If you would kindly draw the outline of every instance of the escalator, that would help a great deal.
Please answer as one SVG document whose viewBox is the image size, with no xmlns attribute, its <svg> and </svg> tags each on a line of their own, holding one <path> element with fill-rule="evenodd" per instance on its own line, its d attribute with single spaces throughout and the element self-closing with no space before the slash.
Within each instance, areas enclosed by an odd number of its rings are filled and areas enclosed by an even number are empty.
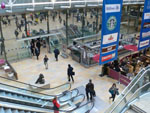
<svg viewBox="0 0 150 113">
<path fill-rule="evenodd" d="M 1 112 L 0 113 L 29 113 L 48 113 L 53 112 L 53 107 L 52 100 L 56 95 L 50 95 L 29 90 L 30 89 L 25 89 L 14 86 L 8 85 L 9 84 L 0 83 L 0 103 L 1 107 L 0 108 Z M 60 93 L 62 94 L 57 95 L 58 99 L 59 102 L 61 107 L 60 108 L 60 112 L 65 113 L 70 113 L 76 111 L 80 113 L 79 111 L 84 111 L 86 112 L 90 110 L 86 108 L 92 108 L 88 106 L 94 106 L 94 103 L 92 102 L 84 104 L 81 106 L 80 106 L 83 102 L 85 98 L 86 97 L 82 94 L 79 95 L 79 93 L 78 89 L 74 89 L 70 91 L 68 89 L 67 91 Z M 51 94 L 50 92 L 49 94 Z"/>
<path fill-rule="evenodd" d="M 0 83 L 5 84 L 6 83 L 11 86 L 15 86 L 13 87 L 18 86 L 20 87 L 18 88 L 25 89 L 21 91 L 27 90 L 26 91 L 26 93 L 29 89 L 30 91 L 31 89 L 33 94 L 35 92 L 42 92 L 40 93 L 45 94 L 48 95 L 46 94 L 57 95 L 61 95 L 63 91 L 64 92 L 65 92 L 71 89 L 71 84 L 69 83 L 68 82 L 58 86 L 51 88 L 41 88 L 34 85 L 28 84 L 29 83 L 25 83 L 18 81 L 14 80 L 1 76 L 0 77 Z M 9 87 L 5 86 L 3 87 L 5 87 L 9 89 Z M 27 93 L 31 93 L 31 92 L 29 92 Z"/>
<path fill-rule="evenodd" d="M 124 110 L 127 109 L 131 112 L 132 111 L 134 110 L 130 109 L 128 108 L 134 108 L 130 106 L 129 102 L 130 103 L 135 100 L 139 98 L 140 96 L 144 95 L 150 91 L 150 66 L 147 67 L 142 69 L 131 82 L 120 95 L 116 100 L 105 112 L 106 113 L 124 113 Z"/>
</svg>

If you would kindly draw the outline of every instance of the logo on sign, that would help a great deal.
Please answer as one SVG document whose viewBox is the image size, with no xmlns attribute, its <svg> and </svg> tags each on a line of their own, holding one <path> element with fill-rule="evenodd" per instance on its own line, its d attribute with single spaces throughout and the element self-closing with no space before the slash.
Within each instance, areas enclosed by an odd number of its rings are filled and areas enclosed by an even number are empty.
<svg viewBox="0 0 150 113">
<path fill-rule="evenodd" d="M 114 46 L 110 46 L 102 49 L 102 53 L 107 53 L 115 50 L 116 49 L 116 45 L 112 45 Z"/>
<path fill-rule="evenodd" d="M 117 24 L 117 20 L 115 16 L 112 16 L 108 19 L 107 24 L 107 28 L 110 32 L 111 31 L 115 29 Z"/>
<path fill-rule="evenodd" d="M 120 8 L 121 10 L 120 5 L 121 4 L 113 4 L 109 5 L 105 5 L 105 12 L 108 13 L 116 12 L 120 12 Z"/>
<path fill-rule="evenodd" d="M 143 28 L 143 29 L 150 28 L 150 22 L 146 22 L 148 23 L 144 23 Z"/>
<path fill-rule="evenodd" d="M 144 17 L 145 21 L 146 19 L 150 19 L 150 13 L 144 13 Z"/>
<path fill-rule="evenodd" d="M 140 42 L 140 47 L 143 47 L 149 45 L 149 40 L 144 41 Z"/>
<path fill-rule="evenodd" d="M 150 31 L 148 32 L 142 33 L 142 38 L 146 38 L 150 37 Z"/>
<path fill-rule="evenodd" d="M 118 33 L 114 33 L 112 34 L 104 35 L 103 38 L 103 44 L 107 44 L 112 43 L 117 41 L 117 39 Z"/>
<path fill-rule="evenodd" d="M 109 60 L 115 57 L 115 53 L 105 56 L 102 57 L 102 62 Z"/>
</svg>

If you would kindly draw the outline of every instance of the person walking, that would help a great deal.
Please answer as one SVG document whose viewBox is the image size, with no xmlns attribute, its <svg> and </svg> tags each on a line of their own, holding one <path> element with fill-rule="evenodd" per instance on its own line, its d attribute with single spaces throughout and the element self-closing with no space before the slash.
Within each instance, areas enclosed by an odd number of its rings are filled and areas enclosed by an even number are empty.
<svg viewBox="0 0 150 113">
<path fill-rule="evenodd" d="M 117 93 L 117 95 L 119 95 L 118 88 L 117 89 L 115 82 L 110 89 L 109 90 L 109 91 L 111 95 L 112 96 L 108 98 L 111 99 L 113 100 L 111 101 L 114 101 Z"/>
<path fill-rule="evenodd" d="M 90 79 L 88 84 L 86 86 L 86 92 L 87 100 L 89 100 L 89 93 L 90 95 L 90 100 L 92 101 L 93 100 L 93 96 L 95 96 L 94 85 L 92 82 L 92 80 Z"/>
<path fill-rule="evenodd" d="M 37 47 L 35 47 L 35 52 L 37 59 L 38 61 L 39 59 L 39 55 L 40 55 L 39 51 Z"/>
<path fill-rule="evenodd" d="M 35 48 L 34 43 L 31 43 L 31 47 L 30 47 L 32 55 L 33 57 L 35 54 Z"/>
<path fill-rule="evenodd" d="M 58 56 L 60 53 L 59 49 L 55 48 L 54 53 L 56 61 L 58 61 Z"/>
<path fill-rule="evenodd" d="M 16 37 L 16 39 L 18 39 L 18 37 L 19 33 L 16 29 L 14 33 Z"/>
<path fill-rule="evenodd" d="M 73 83 L 74 81 L 73 75 L 75 74 L 73 71 L 73 66 L 72 68 L 70 64 L 68 64 L 67 75 L 68 73 L 68 82 L 69 80 L 69 83 L 71 78 Z"/>
<path fill-rule="evenodd" d="M 46 54 L 43 60 L 44 60 L 44 62 L 45 68 L 48 69 L 48 60 L 49 60 Z"/>
<path fill-rule="evenodd" d="M 60 104 L 57 102 L 57 97 L 55 97 L 52 101 L 53 103 L 53 107 L 54 105 L 53 110 L 54 108 L 54 113 L 59 113 Z"/>
<path fill-rule="evenodd" d="M 36 46 L 38 49 L 40 55 L 40 51 L 41 45 L 40 40 L 37 40 L 36 45 Z"/>
</svg>

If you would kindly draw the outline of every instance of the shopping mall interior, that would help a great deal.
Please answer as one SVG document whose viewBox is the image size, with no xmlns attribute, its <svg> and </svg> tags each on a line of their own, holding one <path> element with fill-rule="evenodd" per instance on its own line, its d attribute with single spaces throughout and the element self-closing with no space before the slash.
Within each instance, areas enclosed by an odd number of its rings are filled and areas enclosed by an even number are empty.
<svg viewBox="0 0 150 113">
<path fill-rule="evenodd" d="M 117 49 L 117 55 L 115 59 L 106 63 L 100 64 L 101 52 L 111 51 L 109 49 L 101 49 L 102 48 L 103 24 L 107 21 L 104 21 L 104 0 L 0 0 L 0 71 L 0 113 L 150 113 L 150 50 L 150 16 L 146 18 L 149 19 L 146 23 L 142 24 L 143 15 L 145 4 L 150 8 L 150 1 L 146 0 L 116 0 L 117 1 L 122 1 L 121 15 L 116 18 L 121 18 L 119 25 L 120 26 L 117 45 L 111 46 L 111 50 Z M 141 38 L 141 29 L 148 29 L 145 35 L 149 42 L 148 46 L 146 48 L 139 50 L 138 46 Z M 115 0 L 106 0 L 106 1 L 110 1 L 115 5 Z M 146 13 L 150 15 L 150 10 Z"/>
</svg>

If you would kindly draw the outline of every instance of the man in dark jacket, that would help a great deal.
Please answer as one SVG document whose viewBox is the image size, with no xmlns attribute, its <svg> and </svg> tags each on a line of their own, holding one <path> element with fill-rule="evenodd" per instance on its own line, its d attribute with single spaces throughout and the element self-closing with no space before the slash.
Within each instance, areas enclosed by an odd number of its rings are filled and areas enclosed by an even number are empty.
<svg viewBox="0 0 150 113">
<path fill-rule="evenodd" d="M 44 60 L 44 62 L 45 68 L 48 69 L 48 60 L 49 60 L 46 54 L 43 60 Z"/>
<path fill-rule="evenodd" d="M 72 80 L 72 82 L 74 82 L 73 73 L 74 73 L 73 70 L 73 66 L 72 68 L 70 64 L 68 64 L 67 75 L 68 73 L 68 80 L 70 83 L 70 77 Z"/>
<path fill-rule="evenodd" d="M 60 51 L 56 48 L 55 47 L 54 53 L 56 60 L 57 62 L 58 60 L 58 56 L 60 53 Z"/>
<path fill-rule="evenodd" d="M 86 92 L 87 100 L 89 100 L 89 93 L 90 95 L 90 100 L 92 100 L 94 95 L 94 91 L 95 93 L 94 88 L 94 84 L 93 84 L 91 79 L 90 79 L 88 84 L 86 86 Z"/>
<path fill-rule="evenodd" d="M 40 55 L 40 50 L 41 44 L 39 39 L 36 43 L 36 46 L 38 49 Z"/>
<path fill-rule="evenodd" d="M 38 48 L 36 46 L 35 51 L 35 53 L 38 61 L 39 58 L 39 54 L 40 55 Z"/>
</svg>

